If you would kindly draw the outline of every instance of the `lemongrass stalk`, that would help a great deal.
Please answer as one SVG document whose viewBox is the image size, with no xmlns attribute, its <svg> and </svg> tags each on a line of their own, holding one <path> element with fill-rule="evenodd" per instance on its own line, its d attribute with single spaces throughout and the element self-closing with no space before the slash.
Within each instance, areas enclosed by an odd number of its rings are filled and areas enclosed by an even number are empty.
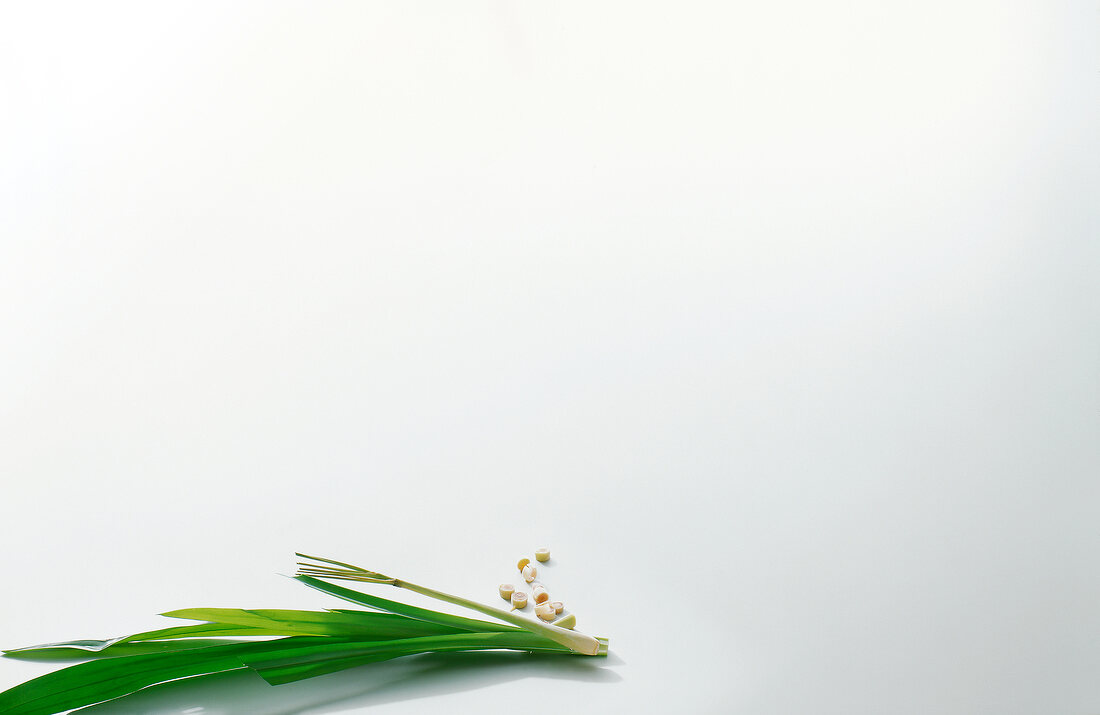
<svg viewBox="0 0 1100 715">
<path fill-rule="evenodd" d="M 528 619 L 505 610 L 408 582 L 345 563 L 296 553 L 301 558 L 334 565 L 342 568 L 317 567 L 306 563 L 299 563 L 303 568 L 299 569 L 299 574 L 323 578 L 347 580 L 390 585 L 408 590 L 455 605 L 471 609 L 499 619 L 552 640 L 579 654 L 594 656 L 608 653 L 606 644 L 589 635 Z"/>
</svg>

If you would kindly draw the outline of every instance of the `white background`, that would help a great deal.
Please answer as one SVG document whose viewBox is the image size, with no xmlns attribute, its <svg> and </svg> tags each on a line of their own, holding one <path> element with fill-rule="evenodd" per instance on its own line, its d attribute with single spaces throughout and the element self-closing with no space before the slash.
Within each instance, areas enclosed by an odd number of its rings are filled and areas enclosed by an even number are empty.
<svg viewBox="0 0 1100 715">
<path fill-rule="evenodd" d="M 285 579 L 297 548 L 490 601 L 516 557 L 548 544 L 557 557 L 546 581 L 577 612 L 581 628 L 612 638 L 608 661 L 511 657 L 408 659 L 276 689 L 240 674 L 146 693 L 95 713 L 555 713 L 1100 713 L 1100 250 L 1097 7 L 1087 2 L 601 3 L 503 2 L 4 3 L 0 17 L 0 647 L 117 635 L 161 625 L 155 613 L 188 606 L 335 608 L 339 603 Z M 0 688 L 47 671 L 48 666 L 0 660 Z"/>
</svg>

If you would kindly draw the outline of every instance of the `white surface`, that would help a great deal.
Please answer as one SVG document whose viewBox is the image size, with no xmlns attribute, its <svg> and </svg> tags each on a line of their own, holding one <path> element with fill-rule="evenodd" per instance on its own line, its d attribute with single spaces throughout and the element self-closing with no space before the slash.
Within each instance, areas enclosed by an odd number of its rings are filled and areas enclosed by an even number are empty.
<svg viewBox="0 0 1100 715">
<path fill-rule="evenodd" d="M 588 630 L 611 637 L 614 655 L 607 663 L 513 659 L 396 662 L 276 690 L 237 675 L 197 687 L 173 687 L 95 710 L 105 713 L 481 713 L 507 707 L 529 713 L 1100 713 L 1100 660 L 1100 385 L 1096 11 L 1092 3 L 584 3 L 11 3 L 0 10 L 0 443 L 3 646 L 121 634 L 157 625 L 154 613 L 185 606 L 324 607 L 336 603 L 284 579 L 294 548 L 329 555 L 489 600 L 516 556 L 546 543 L 560 556 L 553 581 Z M 0 687 L 45 671 L 40 665 L 0 661 Z"/>
</svg>

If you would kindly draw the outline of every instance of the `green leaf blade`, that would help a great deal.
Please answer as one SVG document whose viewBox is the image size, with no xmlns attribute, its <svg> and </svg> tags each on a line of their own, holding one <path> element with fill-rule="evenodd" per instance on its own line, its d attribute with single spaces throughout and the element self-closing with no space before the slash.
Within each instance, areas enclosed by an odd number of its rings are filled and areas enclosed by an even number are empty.
<svg viewBox="0 0 1100 715">
<path fill-rule="evenodd" d="M 382 598 L 325 582 L 311 576 L 299 575 L 293 578 L 315 589 L 353 603 L 428 622 L 452 627 L 460 630 L 472 632 L 518 632 L 524 630 L 515 626 L 468 618 L 438 612 Z"/>
<path fill-rule="evenodd" d="M 336 638 L 286 638 L 277 640 L 230 644 L 179 652 L 124 656 L 90 661 L 59 670 L 25 682 L 0 694 L 0 713 L 7 715 L 48 715 L 117 698 L 161 682 L 244 668 L 240 657 L 245 654 L 279 650 L 284 651 L 295 645 L 313 645 L 307 641 L 334 643 Z"/>
<path fill-rule="evenodd" d="M 252 610 L 213 608 L 198 608 L 174 611 L 163 614 L 168 617 L 194 619 L 268 630 L 284 635 L 342 636 L 375 639 L 401 638 L 463 632 L 460 628 L 394 614 L 357 611 L 316 611 L 273 609 L 260 609 Z"/>
</svg>

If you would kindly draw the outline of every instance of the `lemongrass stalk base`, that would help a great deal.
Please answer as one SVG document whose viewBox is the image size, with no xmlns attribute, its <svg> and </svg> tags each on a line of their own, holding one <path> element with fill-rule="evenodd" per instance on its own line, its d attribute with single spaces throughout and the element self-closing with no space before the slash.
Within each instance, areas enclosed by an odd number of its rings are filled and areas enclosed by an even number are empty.
<svg viewBox="0 0 1100 715">
<path fill-rule="evenodd" d="M 394 578 L 349 564 L 298 553 L 301 558 L 333 565 L 340 568 L 322 567 L 300 562 L 299 574 L 313 577 L 357 581 L 389 585 L 409 590 L 439 600 L 480 612 L 545 637 L 569 648 L 576 653 L 591 656 L 601 655 L 601 642 L 589 635 L 528 619 L 505 610 Z M 602 655 L 606 655 L 606 645 Z"/>
</svg>

